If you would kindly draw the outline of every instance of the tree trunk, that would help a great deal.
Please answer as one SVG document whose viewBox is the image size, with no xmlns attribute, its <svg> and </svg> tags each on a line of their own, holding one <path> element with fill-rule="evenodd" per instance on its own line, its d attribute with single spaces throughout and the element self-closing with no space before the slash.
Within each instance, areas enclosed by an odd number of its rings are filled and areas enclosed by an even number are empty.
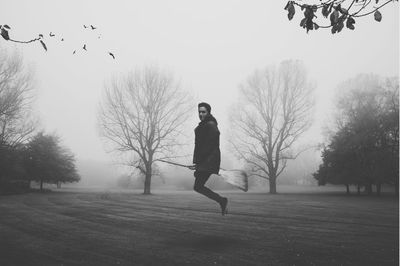
<svg viewBox="0 0 400 266">
<path fill-rule="evenodd" d="M 368 183 L 366 186 L 366 190 L 368 195 L 371 195 L 372 193 L 372 183 Z"/>
<path fill-rule="evenodd" d="M 348 194 L 350 194 L 349 184 L 345 184 L 346 186 L 346 194 L 350 195 Z"/>
<path fill-rule="evenodd" d="M 145 180 L 144 185 L 144 195 L 150 195 L 151 193 L 151 189 L 150 191 L 151 186 L 151 182 L 152 172 L 151 166 L 146 166 Z"/>
<path fill-rule="evenodd" d="M 276 188 L 276 178 L 277 177 L 271 176 L 269 180 L 269 193 L 271 194 L 275 194 L 277 193 Z"/>
<path fill-rule="evenodd" d="M 40 191 L 43 191 L 43 179 L 41 179 L 40 182 Z"/>
<path fill-rule="evenodd" d="M 381 183 L 377 183 L 376 185 L 377 195 L 380 196 L 381 194 Z"/>
</svg>

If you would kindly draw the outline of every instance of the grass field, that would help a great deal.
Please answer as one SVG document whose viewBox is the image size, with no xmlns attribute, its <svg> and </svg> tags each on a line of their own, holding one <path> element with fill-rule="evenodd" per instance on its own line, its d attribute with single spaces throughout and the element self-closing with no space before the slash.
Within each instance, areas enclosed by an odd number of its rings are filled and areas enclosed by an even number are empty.
<svg viewBox="0 0 400 266">
<path fill-rule="evenodd" d="M 0 265 L 398 265 L 399 247 L 398 198 L 388 197 L 347 196 L 335 193 L 284 193 L 276 195 L 261 193 L 223 193 L 229 197 L 229 215 L 221 217 L 217 204 L 193 192 L 159 192 L 149 196 L 143 196 L 138 193 L 65 191 L 58 192 L 33 193 L 0 197 Z"/>
</svg>

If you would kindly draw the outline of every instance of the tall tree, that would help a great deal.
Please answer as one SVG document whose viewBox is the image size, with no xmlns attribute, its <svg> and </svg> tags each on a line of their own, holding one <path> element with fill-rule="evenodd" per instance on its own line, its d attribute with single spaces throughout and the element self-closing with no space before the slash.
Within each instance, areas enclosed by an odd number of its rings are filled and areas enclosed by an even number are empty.
<svg viewBox="0 0 400 266">
<path fill-rule="evenodd" d="M 27 169 L 30 179 L 40 182 L 40 188 L 42 191 L 44 183 L 50 183 L 57 184 L 69 182 L 79 182 L 80 177 L 76 169 L 74 155 L 67 149 L 61 146 L 59 138 L 54 135 L 47 135 L 41 132 L 34 136 L 28 144 L 28 158 Z"/>
<path fill-rule="evenodd" d="M 32 115 L 31 105 L 33 97 L 33 76 L 31 72 L 25 68 L 21 56 L 15 52 L 10 55 L 5 49 L 0 50 L 0 145 L 6 145 L 13 146 L 18 145 L 26 141 L 30 135 L 34 132 L 36 121 L 32 120 Z"/>
<path fill-rule="evenodd" d="M 325 185 L 328 183 L 337 185 L 342 184 L 346 186 L 346 191 L 349 195 L 350 191 L 349 186 L 354 184 L 355 185 L 361 186 L 365 185 L 365 181 L 362 176 L 370 170 L 362 166 L 362 162 L 357 157 L 357 148 L 355 150 L 354 135 L 349 127 L 342 127 L 332 138 L 329 144 L 322 152 L 322 163 L 316 173 L 313 174 L 314 178 L 318 180 L 318 185 Z"/>
<path fill-rule="evenodd" d="M 276 180 L 285 168 L 288 160 L 296 158 L 298 154 L 292 149 L 293 145 L 311 124 L 311 112 L 314 105 L 312 84 L 308 80 L 304 65 L 299 61 L 284 61 L 277 67 L 272 66 L 254 72 L 241 87 L 241 102 L 233 110 L 231 122 L 232 121 L 234 132 L 231 142 L 239 157 L 251 166 L 253 174 L 269 180 L 270 193 L 276 193 Z"/>
<path fill-rule="evenodd" d="M 398 162 L 399 154 L 398 150 L 399 142 L 398 132 L 399 124 L 398 93 L 399 89 L 398 78 L 384 80 L 376 75 L 371 75 L 362 74 L 339 85 L 341 90 L 337 100 L 338 112 L 336 116 L 337 130 L 333 135 L 328 146 L 323 153 L 323 162 L 319 170 L 314 177 L 323 183 L 330 183 L 353 184 L 365 186 L 368 193 L 372 194 L 372 185 L 376 185 L 378 194 L 380 194 L 381 185 L 385 183 L 395 185 L 398 194 Z"/>
<path fill-rule="evenodd" d="M 149 67 L 142 69 L 138 69 L 119 80 L 115 79 L 105 89 L 105 95 L 99 111 L 99 122 L 102 135 L 111 145 L 113 151 L 121 152 L 123 156 L 128 157 L 128 164 L 139 170 L 145 176 L 144 187 L 144 194 L 151 194 L 151 180 L 154 170 L 153 164 L 159 159 L 171 158 L 175 146 L 182 144 L 181 134 L 184 124 L 188 117 L 190 108 L 188 94 L 181 90 L 180 86 L 174 79 L 172 75 L 154 67 Z"/>
</svg>

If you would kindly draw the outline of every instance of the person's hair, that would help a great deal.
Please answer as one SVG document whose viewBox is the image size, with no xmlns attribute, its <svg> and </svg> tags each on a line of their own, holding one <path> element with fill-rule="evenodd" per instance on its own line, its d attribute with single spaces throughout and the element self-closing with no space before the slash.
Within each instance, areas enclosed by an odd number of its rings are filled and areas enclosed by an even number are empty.
<svg viewBox="0 0 400 266">
<path fill-rule="evenodd" d="M 202 102 L 198 104 L 198 108 L 203 107 L 205 107 L 207 109 L 208 113 L 211 113 L 211 107 L 208 103 Z"/>
</svg>

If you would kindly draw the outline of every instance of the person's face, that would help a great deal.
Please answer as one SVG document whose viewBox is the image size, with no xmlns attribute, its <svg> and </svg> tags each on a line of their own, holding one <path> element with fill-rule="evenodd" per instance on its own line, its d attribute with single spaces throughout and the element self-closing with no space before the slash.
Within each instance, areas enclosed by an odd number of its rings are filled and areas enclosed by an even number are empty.
<svg viewBox="0 0 400 266">
<path fill-rule="evenodd" d="M 205 119 L 208 114 L 208 112 L 206 108 L 202 106 L 198 108 L 199 118 L 202 122 Z"/>
</svg>

